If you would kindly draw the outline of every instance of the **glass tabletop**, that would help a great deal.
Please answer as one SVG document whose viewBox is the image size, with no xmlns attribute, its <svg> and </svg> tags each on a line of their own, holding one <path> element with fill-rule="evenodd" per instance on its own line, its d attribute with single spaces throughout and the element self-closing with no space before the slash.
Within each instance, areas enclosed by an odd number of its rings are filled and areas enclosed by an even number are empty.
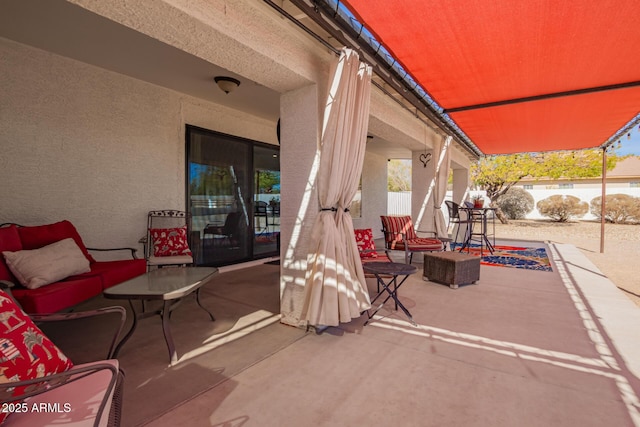
<svg viewBox="0 0 640 427">
<path fill-rule="evenodd" d="M 166 300 L 180 298 L 196 290 L 207 282 L 210 277 L 218 272 L 218 268 L 208 267 L 171 267 L 169 268 L 160 268 L 131 279 L 120 284 L 106 289 L 103 293 L 106 298 L 145 299 L 162 299 Z"/>
</svg>

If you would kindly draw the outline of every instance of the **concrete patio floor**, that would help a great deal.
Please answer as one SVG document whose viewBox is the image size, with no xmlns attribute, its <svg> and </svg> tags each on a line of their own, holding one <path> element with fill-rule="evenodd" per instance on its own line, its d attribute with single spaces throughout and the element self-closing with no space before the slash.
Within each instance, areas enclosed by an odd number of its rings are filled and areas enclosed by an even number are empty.
<svg viewBox="0 0 640 427">
<path fill-rule="evenodd" d="M 401 311 L 395 311 L 389 302 L 366 327 L 364 316 L 318 334 L 310 333 L 146 424 L 150 426 L 352 426 L 361 425 L 422 426 L 640 426 L 640 309 L 624 295 L 573 245 L 551 244 L 549 250 L 554 266 L 553 272 L 482 266 L 479 282 L 456 289 L 423 280 L 420 271 L 404 284 L 398 294 L 419 326 L 412 326 Z M 369 281 L 370 290 L 375 291 L 375 282 Z"/>
</svg>

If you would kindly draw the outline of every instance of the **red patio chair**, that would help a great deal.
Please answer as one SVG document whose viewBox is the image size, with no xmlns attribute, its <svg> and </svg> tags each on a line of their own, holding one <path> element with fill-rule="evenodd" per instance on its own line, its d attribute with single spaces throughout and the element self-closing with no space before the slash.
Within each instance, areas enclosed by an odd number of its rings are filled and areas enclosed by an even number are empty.
<svg viewBox="0 0 640 427">
<path fill-rule="evenodd" d="M 360 256 L 361 262 L 363 266 L 371 262 L 392 262 L 387 253 L 382 254 L 377 252 L 371 228 L 367 229 L 355 229 L 354 233 Z M 370 273 L 365 272 L 365 278 L 375 278 L 375 275 Z M 384 275 L 380 277 L 392 277 Z M 378 292 L 380 291 L 378 282 Z"/>
<path fill-rule="evenodd" d="M 418 237 L 410 216 L 381 216 L 385 245 L 385 251 L 389 257 L 389 251 L 393 250 L 404 251 L 406 264 L 411 264 L 414 252 L 431 252 L 444 250 L 445 246 L 442 240 L 435 237 L 431 238 L 424 238 Z M 435 236 L 436 232 L 417 230 L 421 233 L 430 233 Z"/>
<path fill-rule="evenodd" d="M 362 263 L 365 264 L 368 262 L 392 262 L 392 261 L 385 252 L 385 254 L 381 254 L 376 251 L 375 244 L 371 228 L 366 229 L 355 229 L 354 232 L 357 245 Z"/>
</svg>

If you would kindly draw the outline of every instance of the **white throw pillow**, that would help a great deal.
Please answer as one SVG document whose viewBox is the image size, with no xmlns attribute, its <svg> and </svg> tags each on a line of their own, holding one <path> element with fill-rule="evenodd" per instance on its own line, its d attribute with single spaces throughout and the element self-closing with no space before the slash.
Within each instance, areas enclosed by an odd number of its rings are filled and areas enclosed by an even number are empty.
<svg viewBox="0 0 640 427">
<path fill-rule="evenodd" d="M 90 272 L 90 263 L 72 238 L 67 238 L 35 250 L 25 250 L 14 252 L 6 251 L 2 252 L 9 268 L 22 285 L 30 289 L 35 289 L 45 285 L 53 283 L 72 275 Z"/>
</svg>

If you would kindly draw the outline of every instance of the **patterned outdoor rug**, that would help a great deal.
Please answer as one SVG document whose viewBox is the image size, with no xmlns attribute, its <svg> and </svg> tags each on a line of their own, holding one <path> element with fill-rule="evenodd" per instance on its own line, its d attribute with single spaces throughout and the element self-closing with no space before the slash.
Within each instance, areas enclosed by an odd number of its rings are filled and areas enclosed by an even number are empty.
<svg viewBox="0 0 640 427">
<path fill-rule="evenodd" d="M 525 247 L 516 246 L 496 245 L 494 253 L 490 254 L 488 250 L 484 249 L 481 264 L 491 266 L 519 268 L 542 271 L 553 271 L 547 254 L 545 248 Z M 471 255 L 480 256 L 480 247 L 476 244 L 472 244 L 469 252 Z M 453 244 L 452 249 L 457 250 L 460 246 L 460 244 Z M 465 247 L 464 254 L 467 250 Z"/>
</svg>

